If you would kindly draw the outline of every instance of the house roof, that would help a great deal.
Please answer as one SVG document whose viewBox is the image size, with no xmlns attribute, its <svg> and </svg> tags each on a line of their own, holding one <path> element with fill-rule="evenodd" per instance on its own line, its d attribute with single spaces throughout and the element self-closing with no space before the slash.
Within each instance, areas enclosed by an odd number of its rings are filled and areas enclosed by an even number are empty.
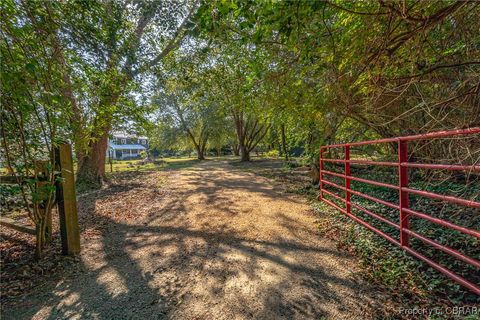
<svg viewBox="0 0 480 320">
<path fill-rule="evenodd" d="M 123 131 L 115 131 L 117 132 L 112 132 L 112 134 L 111 135 L 116 138 L 135 138 L 148 140 L 148 138 L 144 136 L 139 136 L 132 134 L 127 133 Z"/>
<path fill-rule="evenodd" d="M 129 144 L 121 145 L 109 144 L 109 148 L 116 150 L 123 149 L 135 149 L 146 150 L 146 147 L 142 145 L 138 144 Z"/>
</svg>

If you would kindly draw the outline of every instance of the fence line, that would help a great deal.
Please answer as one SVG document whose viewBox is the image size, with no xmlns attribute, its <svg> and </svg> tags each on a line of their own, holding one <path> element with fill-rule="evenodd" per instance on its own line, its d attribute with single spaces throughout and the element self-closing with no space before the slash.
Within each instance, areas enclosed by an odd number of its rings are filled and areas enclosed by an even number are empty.
<svg viewBox="0 0 480 320">
<path fill-rule="evenodd" d="M 56 190 L 55 199 L 58 209 L 60 225 L 60 231 L 62 246 L 62 254 L 74 255 L 80 253 L 80 240 L 78 220 L 74 173 L 72 155 L 72 150 L 70 144 L 64 143 L 58 145 L 55 149 L 55 163 L 54 165 L 56 173 L 55 190 Z M 0 217 L 0 225 L 22 232 L 39 236 L 34 228 L 20 224 L 12 219 Z M 23 183 L 28 179 L 35 179 L 35 177 L 0 176 L 0 184 L 14 184 Z M 51 236 L 51 215 L 47 219 L 47 224 L 50 228 L 47 228 L 48 236 Z M 42 162 L 43 166 L 47 167 L 49 163 Z M 39 181 L 37 188 L 43 182 Z"/>
<path fill-rule="evenodd" d="M 480 165 L 436 164 L 410 163 L 408 157 L 408 141 L 422 140 L 480 133 L 480 127 L 474 128 L 436 132 L 424 134 L 366 141 L 322 146 L 320 150 L 320 187 L 319 198 L 325 202 L 348 216 L 355 221 L 380 235 L 389 241 L 399 246 L 409 253 L 478 295 L 480 295 L 480 287 L 423 255 L 411 247 L 410 242 L 411 236 L 453 257 L 480 269 L 480 261 L 466 255 L 458 251 L 419 234 L 411 229 L 409 224 L 411 216 L 424 219 L 443 227 L 453 229 L 463 233 L 480 239 L 480 232 L 472 229 L 463 227 L 442 219 L 436 218 L 424 213 L 412 210 L 409 205 L 409 195 L 412 194 L 472 208 L 480 208 L 480 202 L 409 188 L 408 168 L 452 170 L 467 170 L 471 172 L 480 172 Z M 398 152 L 398 162 L 388 162 L 350 159 L 350 148 L 354 146 L 371 145 L 381 143 L 396 143 Z M 398 186 L 390 184 L 352 176 L 350 164 L 388 166 L 397 168 L 398 176 Z M 350 181 L 355 181 L 396 190 L 399 194 L 399 205 L 395 204 L 351 189 Z M 395 223 L 351 201 L 352 194 L 381 204 L 399 211 L 399 222 Z M 389 225 L 399 230 L 400 236 L 398 240 L 351 213 L 352 207 L 357 209 L 376 219 Z M 344 148 L 344 159 L 323 158 L 324 152 L 333 148 Z M 344 163 L 343 174 L 330 171 L 324 169 L 324 162 Z M 326 184 L 345 192 L 345 198 L 341 197 L 325 189 Z M 344 179 L 345 187 L 326 179 L 325 176 L 333 176 Z M 345 204 L 345 209 L 325 198 L 324 193 Z"/>
</svg>

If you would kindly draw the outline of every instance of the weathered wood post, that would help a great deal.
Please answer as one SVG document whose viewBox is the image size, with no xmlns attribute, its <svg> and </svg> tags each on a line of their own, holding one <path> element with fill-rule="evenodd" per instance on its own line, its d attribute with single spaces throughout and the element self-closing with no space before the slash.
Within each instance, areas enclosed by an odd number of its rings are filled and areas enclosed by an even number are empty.
<svg viewBox="0 0 480 320">
<path fill-rule="evenodd" d="M 74 255 L 80 253 L 80 240 L 78 220 L 74 173 L 71 146 L 66 143 L 61 143 L 55 149 L 55 154 L 56 170 L 60 172 L 60 179 L 58 179 L 56 191 L 62 244 L 62 253 L 65 255 Z"/>
</svg>

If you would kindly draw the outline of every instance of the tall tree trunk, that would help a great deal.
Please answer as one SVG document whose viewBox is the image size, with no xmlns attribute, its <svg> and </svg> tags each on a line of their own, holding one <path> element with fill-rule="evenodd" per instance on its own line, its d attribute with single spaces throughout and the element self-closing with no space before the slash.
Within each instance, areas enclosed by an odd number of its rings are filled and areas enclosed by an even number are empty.
<svg viewBox="0 0 480 320">
<path fill-rule="evenodd" d="M 233 152 L 234 156 L 240 156 L 239 146 L 238 144 L 234 144 L 232 148 L 233 148 Z"/>
<path fill-rule="evenodd" d="M 70 75 L 70 69 L 65 60 L 62 46 L 61 48 L 57 33 L 55 31 L 53 39 L 54 56 L 62 68 L 62 77 L 63 83 L 61 88 L 61 92 L 64 98 L 69 101 L 73 112 L 69 116 L 71 128 L 74 151 L 78 161 L 82 161 L 85 154 L 83 145 L 84 141 L 83 136 L 84 132 L 83 115 L 73 91 L 73 87 Z"/>
<path fill-rule="evenodd" d="M 204 153 L 205 153 L 203 148 L 199 145 L 196 145 L 197 157 L 198 160 L 205 160 L 205 158 Z"/>
<path fill-rule="evenodd" d="M 246 161 L 250 161 L 250 151 L 246 143 L 246 127 L 247 125 L 245 124 L 243 112 L 233 112 L 236 130 L 238 141 L 238 151 L 242 162 Z"/>
<path fill-rule="evenodd" d="M 96 114 L 93 123 L 93 130 L 89 135 L 88 144 L 84 153 L 79 161 L 79 165 L 77 177 L 77 182 L 97 187 L 105 181 L 105 172 L 106 156 L 108 145 L 108 138 L 112 125 L 114 113 L 113 108 L 117 103 L 124 87 L 128 83 L 129 79 L 126 75 L 121 75 L 115 78 L 115 82 L 119 86 L 103 88 L 102 92 L 107 92 L 100 96 L 99 104 L 100 110 Z M 109 59 L 107 68 L 105 72 L 107 74 L 114 72 L 117 64 L 117 59 L 111 56 Z"/>
<path fill-rule="evenodd" d="M 243 111 L 237 111 L 233 109 L 232 114 L 235 124 L 239 147 L 240 151 L 241 161 L 250 161 L 250 153 L 263 138 L 264 138 L 270 127 L 270 125 L 265 125 L 260 123 L 258 118 L 254 116 L 245 118 Z"/>
<path fill-rule="evenodd" d="M 101 185 L 103 183 L 105 176 L 105 168 L 106 154 L 108 143 L 108 131 L 106 131 L 96 140 L 92 140 L 89 144 L 89 152 L 84 155 L 79 165 L 77 177 L 77 181 L 88 185 L 97 186 Z"/>
<path fill-rule="evenodd" d="M 56 27 L 44 29 L 38 26 L 38 21 L 29 9 L 29 17 L 36 27 L 35 31 L 38 36 L 42 37 L 44 33 L 48 33 L 52 48 L 52 57 L 54 58 L 61 69 L 62 77 L 63 82 L 60 87 L 60 91 L 65 100 L 69 102 L 72 110 L 72 113 L 68 116 L 71 127 L 72 138 L 74 151 L 78 161 L 83 160 L 85 146 L 83 144 L 83 132 L 84 134 L 83 115 L 81 109 L 75 96 L 71 79 L 71 70 L 65 59 L 64 50 L 59 39 L 57 24 L 53 18 L 51 9 L 49 3 L 45 1 L 44 5 L 47 13 L 47 19 L 50 26 L 54 26 Z"/>
<path fill-rule="evenodd" d="M 177 111 L 183 129 L 190 139 L 194 146 L 196 150 L 197 154 L 197 160 L 205 160 L 205 150 L 209 135 L 208 128 L 203 124 L 200 133 L 198 137 L 198 141 L 191 129 L 187 124 L 184 118 L 182 110 L 176 105 L 174 105 Z"/>
<path fill-rule="evenodd" d="M 242 162 L 245 161 L 250 161 L 250 150 L 247 144 L 246 143 L 246 138 L 244 135 L 240 134 L 238 138 L 239 138 L 239 145 L 238 145 L 240 157 Z M 243 132 L 243 131 L 244 130 L 240 131 Z"/>
<path fill-rule="evenodd" d="M 250 161 L 250 152 L 246 146 L 242 144 L 240 146 L 240 151 L 241 161 Z"/>
<path fill-rule="evenodd" d="M 286 162 L 287 161 L 289 161 L 289 152 L 287 148 L 286 139 L 285 130 L 285 126 L 283 123 L 281 126 L 281 135 L 282 147 L 284 154 Z"/>
<path fill-rule="evenodd" d="M 113 114 L 99 114 L 94 121 L 94 130 L 90 135 L 89 143 L 83 156 L 79 161 L 78 165 L 77 182 L 94 187 L 100 186 L 105 180 L 105 172 L 106 156 L 108 145 L 108 141 L 109 133 L 111 129 Z M 114 105 L 120 96 L 115 94 L 104 99 L 104 105 Z M 99 123 L 102 125 L 97 125 Z"/>
<path fill-rule="evenodd" d="M 319 164 L 315 163 L 312 163 L 311 166 L 311 170 L 310 170 L 312 182 L 313 185 L 318 185 L 320 181 L 320 175 Z"/>
</svg>

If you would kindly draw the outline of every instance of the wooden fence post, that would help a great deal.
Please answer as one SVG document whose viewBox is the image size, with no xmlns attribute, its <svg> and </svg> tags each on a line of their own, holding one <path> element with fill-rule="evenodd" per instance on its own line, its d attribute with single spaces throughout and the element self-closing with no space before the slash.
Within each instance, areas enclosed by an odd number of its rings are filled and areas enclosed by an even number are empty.
<svg viewBox="0 0 480 320">
<path fill-rule="evenodd" d="M 65 255 L 74 255 L 80 253 L 80 240 L 78 220 L 74 173 L 71 146 L 65 143 L 61 143 L 55 150 L 56 169 L 61 172 L 60 175 L 61 181 L 57 181 L 57 200 L 59 216 L 62 245 L 62 253 Z"/>
</svg>

